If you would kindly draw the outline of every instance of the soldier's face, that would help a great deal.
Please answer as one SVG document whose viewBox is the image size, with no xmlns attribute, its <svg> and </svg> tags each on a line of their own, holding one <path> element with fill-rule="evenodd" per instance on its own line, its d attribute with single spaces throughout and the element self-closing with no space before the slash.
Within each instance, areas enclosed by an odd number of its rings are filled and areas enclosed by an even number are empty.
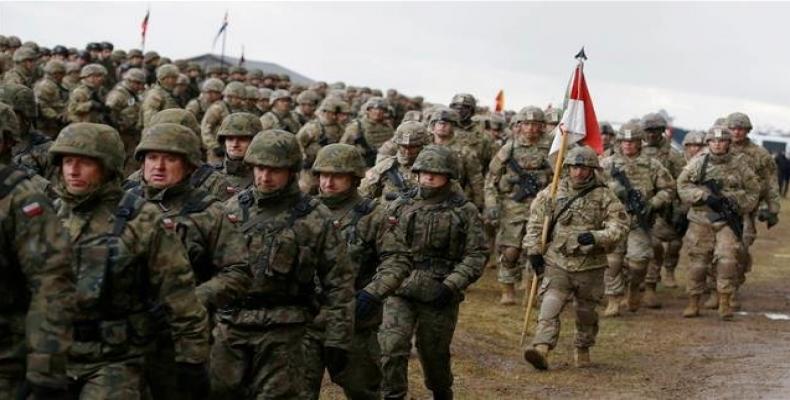
<svg viewBox="0 0 790 400">
<path fill-rule="evenodd" d="M 277 168 L 273 167 L 256 165 L 253 171 L 256 188 L 262 192 L 269 193 L 277 191 L 284 188 L 289 182 L 292 172 L 287 168 Z"/>
<path fill-rule="evenodd" d="M 383 109 L 374 107 L 367 110 L 367 114 L 368 118 L 369 119 L 375 122 L 380 122 L 384 119 L 385 115 L 385 110 Z"/>
<path fill-rule="evenodd" d="M 314 115 L 314 114 L 316 107 L 314 104 L 310 103 L 302 103 L 299 105 L 301 113 L 304 115 L 309 117 Z"/>
<path fill-rule="evenodd" d="M 577 184 L 581 184 L 586 182 L 592 177 L 593 172 L 592 168 L 585 166 L 576 165 L 572 165 L 569 169 L 570 176 L 573 183 Z"/>
<path fill-rule="evenodd" d="M 612 141 L 612 135 L 608 134 L 602 134 L 601 137 L 603 146 L 606 147 L 610 146 L 610 145 Z"/>
<path fill-rule="evenodd" d="M 337 123 L 337 114 L 336 112 L 328 111 L 323 111 L 321 112 L 322 118 L 322 123 L 330 125 Z"/>
<path fill-rule="evenodd" d="M 347 113 L 343 113 L 339 112 L 337 114 L 337 120 L 338 124 L 345 125 L 348 121 L 350 117 L 351 116 Z"/>
<path fill-rule="evenodd" d="M 319 188 L 322 193 L 331 196 L 344 193 L 350 190 L 354 182 L 354 178 L 351 174 L 345 173 L 319 173 Z"/>
<path fill-rule="evenodd" d="M 398 151 L 401 156 L 404 157 L 411 162 L 413 162 L 419 154 L 423 147 L 419 145 L 398 145 Z"/>
<path fill-rule="evenodd" d="M 628 157 L 634 156 L 638 154 L 641 149 L 641 142 L 637 140 L 622 140 L 620 144 L 622 154 Z"/>
<path fill-rule="evenodd" d="M 652 129 L 645 130 L 645 134 L 646 142 L 651 145 L 656 145 L 660 141 L 661 137 L 664 133 L 664 129 L 658 128 L 650 128 Z"/>
<path fill-rule="evenodd" d="M 225 147 L 226 153 L 230 159 L 234 159 L 235 160 L 243 158 L 249 145 L 251 142 L 251 137 L 235 136 L 229 136 L 225 138 Z"/>
<path fill-rule="evenodd" d="M 225 100 L 230 106 L 235 108 L 241 106 L 244 100 L 241 97 L 233 95 L 225 95 Z"/>
<path fill-rule="evenodd" d="M 452 123 L 445 121 L 435 121 L 432 127 L 432 133 L 436 136 L 443 138 L 451 136 L 453 133 L 453 127 Z"/>
<path fill-rule="evenodd" d="M 104 75 L 96 74 L 84 78 L 94 87 L 98 87 L 102 85 L 104 81 Z"/>
<path fill-rule="evenodd" d="M 151 186 L 158 189 L 162 189 L 174 186 L 185 179 L 189 172 L 187 164 L 183 156 L 176 154 L 164 152 L 146 152 L 143 165 L 143 175 L 146 182 Z"/>
<path fill-rule="evenodd" d="M 260 110 L 267 111 L 270 109 L 269 100 L 266 98 L 262 99 L 259 99 L 257 102 L 257 106 Z"/>
<path fill-rule="evenodd" d="M 64 76 L 64 73 L 54 73 L 50 75 L 55 82 L 60 83 L 61 83 Z"/>
<path fill-rule="evenodd" d="M 727 153 L 729 149 L 730 144 L 730 140 L 724 139 L 710 139 L 708 142 L 708 146 L 711 153 L 715 155 L 722 155 Z"/>
<path fill-rule="evenodd" d="M 517 125 L 519 134 L 522 138 L 531 143 L 538 141 L 543 133 L 544 126 L 545 124 L 539 122 L 533 121 L 525 121 L 527 122 L 522 122 Z"/>
<path fill-rule="evenodd" d="M 143 61 L 143 57 L 138 56 L 134 56 L 129 59 L 129 64 L 133 66 L 138 66 L 142 65 Z"/>
<path fill-rule="evenodd" d="M 429 172 L 419 172 L 418 179 L 419 185 L 424 187 L 433 188 L 438 188 L 442 187 L 447 184 L 448 178 L 446 175 Z"/>
<path fill-rule="evenodd" d="M 451 108 L 457 111 L 459 113 L 461 121 L 466 121 L 468 118 L 472 116 L 474 110 L 471 106 L 467 105 L 457 104 L 453 104 L 455 105 L 451 105 Z"/>
<path fill-rule="evenodd" d="M 732 139 L 734 142 L 739 143 L 745 140 L 749 132 L 749 130 L 745 128 L 730 128 Z"/>
<path fill-rule="evenodd" d="M 274 109 L 279 112 L 286 112 L 290 111 L 291 107 L 291 101 L 287 99 L 279 99 L 274 102 Z"/>
<path fill-rule="evenodd" d="M 95 158 L 73 155 L 67 155 L 62 158 L 61 165 L 61 171 L 64 183 L 68 192 L 74 195 L 83 195 L 91 193 L 102 185 L 104 178 L 104 171 L 101 162 Z"/>
</svg>

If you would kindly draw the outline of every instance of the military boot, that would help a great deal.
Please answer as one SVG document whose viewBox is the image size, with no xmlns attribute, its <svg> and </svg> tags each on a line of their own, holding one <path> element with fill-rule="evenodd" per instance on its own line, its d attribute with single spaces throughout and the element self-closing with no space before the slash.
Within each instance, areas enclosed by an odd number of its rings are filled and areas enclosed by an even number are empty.
<svg viewBox="0 0 790 400">
<path fill-rule="evenodd" d="M 733 311 L 730 305 L 731 293 L 719 293 L 719 305 L 718 310 L 720 318 L 725 321 L 731 321 L 733 318 Z"/>
<path fill-rule="evenodd" d="M 661 304 L 658 299 L 656 295 L 656 283 L 647 283 L 645 287 L 644 298 L 643 300 L 647 308 L 656 309 L 661 308 Z"/>
<path fill-rule="evenodd" d="M 450 389 L 443 391 L 433 391 L 433 399 L 436 400 L 452 400 L 453 398 L 453 391 Z"/>
<path fill-rule="evenodd" d="M 687 318 L 696 317 L 700 315 L 699 301 L 701 296 L 699 295 L 689 295 L 689 302 L 683 312 L 683 317 Z"/>
<path fill-rule="evenodd" d="M 608 302 L 607 307 L 604 312 L 604 317 L 615 317 L 620 316 L 620 304 L 622 300 L 622 296 L 610 295 L 608 298 Z"/>
<path fill-rule="evenodd" d="M 625 309 L 628 308 L 630 295 L 630 290 L 628 286 L 626 286 L 624 295 L 619 297 L 619 305 L 621 309 Z"/>
<path fill-rule="evenodd" d="M 632 312 L 636 312 L 639 308 L 641 304 L 642 298 L 642 294 L 639 289 L 639 285 L 633 285 L 629 288 L 627 300 L 628 311 Z"/>
<path fill-rule="evenodd" d="M 548 345 L 544 344 L 537 344 L 539 345 L 532 346 L 524 350 L 523 355 L 524 359 L 529 363 L 535 368 L 539 370 L 548 370 L 548 363 L 547 356 L 548 358 L 549 349 Z"/>
<path fill-rule="evenodd" d="M 667 288 L 677 288 L 678 286 L 677 282 L 675 278 L 674 269 L 665 269 L 665 275 L 663 280 L 662 281 L 663 286 Z"/>
<path fill-rule="evenodd" d="M 501 305 L 515 305 L 515 295 L 514 284 L 510 283 L 504 283 L 500 285 L 502 289 L 500 301 L 499 301 Z"/>
<path fill-rule="evenodd" d="M 703 307 L 706 309 L 717 309 L 718 307 L 718 294 L 717 292 L 712 290 L 707 300 L 704 302 Z"/>
<path fill-rule="evenodd" d="M 576 368 L 585 368 L 590 366 L 591 364 L 590 356 L 589 352 L 589 348 L 574 348 L 574 363 Z"/>
</svg>

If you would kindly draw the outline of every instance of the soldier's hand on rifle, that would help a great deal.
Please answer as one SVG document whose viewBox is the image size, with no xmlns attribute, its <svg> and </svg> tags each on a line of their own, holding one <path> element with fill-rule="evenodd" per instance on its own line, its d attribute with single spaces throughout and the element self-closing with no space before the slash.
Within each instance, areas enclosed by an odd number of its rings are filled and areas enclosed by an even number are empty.
<svg viewBox="0 0 790 400">
<path fill-rule="evenodd" d="M 577 237 L 577 242 L 578 240 L 579 244 L 586 245 L 591 245 L 595 244 L 595 240 L 594 235 L 590 232 L 582 232 L 584 233 L 580 233 Z"/>
<path fill-rule="evenodd" d="M 454 289 L 443 283 L 439 286 L 439 291 L 436 297 L 433 301 L 433 305 L 438 308 L 443 308 L 450 304 L 450 303 L 455 297 L 456 293 Z"/>
<path fill-rule="evenodd" d="M 357 321 L 367 320 L 371 315 L 381 304 L 381 300 L 369 293 L 364 290 L 360 290 L 356 296 L 356 301 L 355 316 Z"/>
<path fill-rule="evenodd" d="M 541 276 L 545 271 L 545 261 L 542 255 L 538 254 L 528 255 L 528 259 L 531 267 L 537 276 Z"/>
<path fill-rule="evenodd" d="M 759 211 L 758 216 L 758 220 L 762 222 L 766 222 L 767 228 L 770 229 L 778 223 L 778 214 L 771 212 L 765 209 Z"/>
<path fill-rule="evenodd" d="M 704 203 L 712 209 L 715 210 L 720 209 L 723 202 L 723 198 L 710 194 L 712 195 L 709 195 L 705 198 Z"/>
</svg>

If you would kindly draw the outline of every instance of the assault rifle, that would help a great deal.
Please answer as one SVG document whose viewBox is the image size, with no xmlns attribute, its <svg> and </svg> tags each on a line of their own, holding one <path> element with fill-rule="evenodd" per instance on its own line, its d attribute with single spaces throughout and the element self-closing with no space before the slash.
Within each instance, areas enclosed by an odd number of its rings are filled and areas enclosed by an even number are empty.
<svg viewBox="0 0 790 400">
<path fill-rule="evenodd" d="M 507 166 L 518 175 L 518 178 L 513 180 L 511 183 L 515 183 L 518 188 L 512 196 L 511 199 L 518 202 L 521 202 L 530 197 L 535 197 L 540 190 L 538 180 L 535 175 L 522 168 L 512 157 L 507 161 Z"/>
<path fill-rule="evenodd" d="M 648 232 L 651 230 L 652 222 L 650 213 L 645 212 L 647 206 L 643 196 L 632 184 L 626 175 L 620 170 L 612 167 L 611 176 L 626 189 L 626 198 L 620 200 L 624 200 L 626 211 L 637 218 L 638 225 Z"/>
<path fill-rule="evenodd" d="M 719 217 L 717 220 L 723 219 L 732 230 L 738 239 L 742 241 L 743 231 L 743 219 L 736 202 L 723 194 L 719 185 L 715 180 L 710 179 L 706 180 L 707 166 L 709 159 L 709 153 L 704 156 L 699 179 L 697 184 L 704 186 L 709 190 L 711 195 L 721 200 L 717 205 L 709 206 Z"/>
</svg>

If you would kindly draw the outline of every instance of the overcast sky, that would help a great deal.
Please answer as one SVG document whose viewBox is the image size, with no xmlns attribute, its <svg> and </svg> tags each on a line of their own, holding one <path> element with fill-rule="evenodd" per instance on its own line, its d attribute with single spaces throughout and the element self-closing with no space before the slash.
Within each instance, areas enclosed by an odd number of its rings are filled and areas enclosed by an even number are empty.
<svg viewBox="0 0 790 400">
<path fill-rule="evenodd" d="M 707 129 L 716 118 L 736 110 L 749 113 L 755 125 L 790 130 L 790 53 L 785 42 L 790 36 L 790 3 L 595 3 L 490 3 L 474 2 L 312 3 L 152 2 L 147 47 L 175 59 L 209 52 L 226 9 L 230 12 L 226 53 L 237 58 L 244 44 L 246 58 L 277 63 L 316 80 L 336 81 L 381 88 L 395 88 L 408 95 L 422 94 L 428 101 L 447 103 L 455 92 L 471 92 L 481 103 L 491 105 L 498 89 L 505 89 L 507 108 L 559 103 L 575 63 L 573 56 L 583 44 L 589 57 L 585 70 L 599 119 L 621 121 L 663 108 L 676 118 L 675 126 Z M 46 45 L 84 46 L 89 41 L 109 40 L 122 49 L 140 46 L 140 24 L 149 3 L 1 2 L 0 7 L 0 34 L 13 34 Z"/>
</svg>

